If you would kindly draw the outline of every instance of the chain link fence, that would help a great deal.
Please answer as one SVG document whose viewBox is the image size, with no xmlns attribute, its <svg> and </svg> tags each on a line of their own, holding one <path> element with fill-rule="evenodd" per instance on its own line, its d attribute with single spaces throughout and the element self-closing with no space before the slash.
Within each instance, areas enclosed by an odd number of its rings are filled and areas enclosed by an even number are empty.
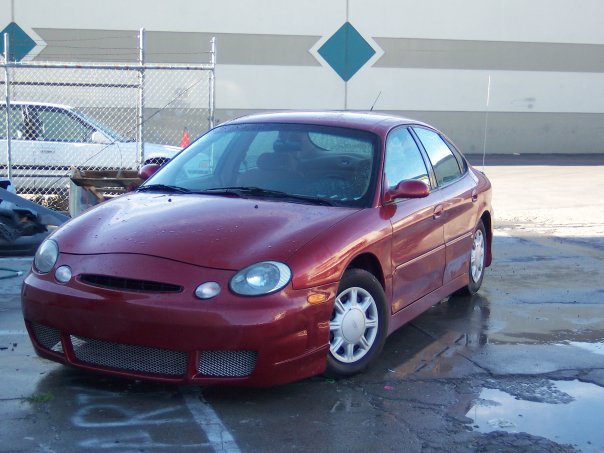
<svg viewBox="0 0 604 453">
<path fill-rule="evenodd" d="M 5 99 L 0 105 L 0 179 L 9 178 L 19 193 L 47 205 L 65 207 L 68 201 L 70 176 L 74 168 L 82 170 L 136 170 L 143 164 L 150 162 L 164 162 L 191 141 L 213 125 L 215 49 L 212 39 L 209 63 L 192 65 L 144 64 L 141 51 L 141 61 L 130 64 L 18 63 L 4 61 L 0 66 L 0 83 Z M 8 55 L 8 41 L 5 36 L 5 54 Z"/>
</svg>

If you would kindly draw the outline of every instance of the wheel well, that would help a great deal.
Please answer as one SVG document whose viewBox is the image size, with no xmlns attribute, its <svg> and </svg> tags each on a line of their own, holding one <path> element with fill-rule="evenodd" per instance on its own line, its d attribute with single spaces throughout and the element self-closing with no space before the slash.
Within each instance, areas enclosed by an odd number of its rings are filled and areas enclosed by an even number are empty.
<svg viewBox="0 0 604 453">
<path fill-rule="evenodd" d="M 384 275 L 380 264 L 378 259 L 372 254 L 367 253 L 358 256 L 349 264 L 348 269 L 352 268 L 361 269 L 366 271 L 372 274 L 379 282 L 384 289 L 385 285 Z"/>
<path fill-rule="evenodd" d="M 484 224 L 487 238 L 488 245 L 487 249 L 486 264 L 488 267 L 492 261 L 492 242 L 493 238 L 492 219 L 490 212 L 486 211 L 481 215 L 481 220 Z"/>
</svg>

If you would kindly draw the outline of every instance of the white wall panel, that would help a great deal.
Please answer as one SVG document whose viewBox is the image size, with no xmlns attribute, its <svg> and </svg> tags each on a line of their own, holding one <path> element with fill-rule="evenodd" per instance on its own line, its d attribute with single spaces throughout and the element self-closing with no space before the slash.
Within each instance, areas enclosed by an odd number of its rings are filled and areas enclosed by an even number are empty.
<svg viewBox="0 0 604 453">
<path fill-rule="evenodd" d="M 489 111 L 514 112 L 604 113 L 604 74 L 598 73 L 535 72 L 450 70 L 436 69 L 410 69 L 368 68 L 355 76 L 348 84 L 348 109 L 368 109 L 372 104 L 381 90 L 382 93 L 375 108 L 379 110 L 468 111 L 486 111 L 488 79 L 491 75 L 491 85 Z"/>
<path fill-rule="evenodd" d="M 172 0 L 168 2 L 157 0 L 107 0 L 100 2 L 73 0 L 14 0 L 14 18 L 9 3 L 5 0 L 0 12 L 0 19 L 7 23 L 13 18 L 19 24 L 30 24 L 34 27 L 121 30 L 144 28 L 169 31 L 278 34 L 324 35 L 334 32 L 346 19 L 346 0 L 256 0 L 252 1 L 230 0 Z M 377 37 L 408 37 L 434 39 L 458 39 L 533 42 L 555 42 L 604 44 L 604 32 L 601 0 L 580 0 L 573 2 L 566 0 L 377 0 L 349 0 L 349 19 L 353 24 Z"/>
<path fill-rule="evenodd" d="M 602 7 L 602 0 L 424 0 L 420 1 L 406 0 L 350 0 L 350 20 L 354 25 L 358 24 L 379 37 L 397 37 L 437 39 L 484 40 L 526 42 L 554 42 L 596 44 L 604 44 L 604 33 Z"/>
<path fill-rule="evenodd" d="M 346 4 L 344 0 L 325 1 L 319 0 L 256 0 L 252 1 L 230 0 L 154 0 L 115 0 L 93 1 L 71 0 L 15 0 L 15 22 L 20 23 L 31 23 L 33 27 L 98 29 L 113 30 L 137 30 L 142 27 L 157 31 L 168 31 L 277 34 L 319 35 L 334 31 L 342 25 L 346 17 Z M 4 14 L 9 15 L 9 8 L 3 6 Z"/>
<path fill-rule="evenodd" d="M 321 67 L 298 67 L 292 66 L 284 67 L 241 65 L 223 65 L 216 68 L 216 76 L 216 108 L 223 109 L 325 109 L 343 108 L 344 102 L 344 91 L 342 82 L 336 74 L 330 71 L 326 71 Z"/>
<path fill-rule="evenodd" d="M 348 83 L 348 109 L 369 109 L 381 91 L 381 94 L 375 106 L 375 110 L 436 110 L 459 111 L 472 111 L 486 107 L 487 76 L 479 71 L 433 70 L 413 69 L 369 68 L 359 73 Z"/>
</svg>

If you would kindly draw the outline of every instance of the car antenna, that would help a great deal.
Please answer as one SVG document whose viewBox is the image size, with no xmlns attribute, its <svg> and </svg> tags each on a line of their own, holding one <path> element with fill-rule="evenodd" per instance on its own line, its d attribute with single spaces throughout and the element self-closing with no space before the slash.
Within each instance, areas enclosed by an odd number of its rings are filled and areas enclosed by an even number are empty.
<svg viewBox="0 0 604 453">
<path fill-rule="evenodd" d="M 374 111 L 373 110 L 377 102 L 381 95 L 382 91 L 380 91 L 377 96 L 375 100 L 370 109 L 370 111 Z"/>
<path fill-rule="evenodd" d="M 483 147 L 482 164 L 482 170 L 484 174 L 485 161 L 487 142 L 487 134 L 489 115 L 490 106 L 491 88 L 491 75 L 489 72 L 488 78 L 486 98 L 485 122 L 484 127 Z"/>
</svg>

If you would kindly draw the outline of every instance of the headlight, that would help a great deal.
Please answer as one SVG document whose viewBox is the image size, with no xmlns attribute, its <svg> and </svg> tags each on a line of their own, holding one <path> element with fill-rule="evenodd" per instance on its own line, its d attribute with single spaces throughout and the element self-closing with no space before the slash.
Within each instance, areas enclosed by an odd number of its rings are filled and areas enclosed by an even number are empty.
<svg viewBox="0 0 604 453">
<path fill-rule="evenodd" d="M 230 281 L 230 287 L 232 291 L 240 295 L 251 296 L 268 294 L 282 289 L 289 281 L 291 277 L 291 272 L 288 266 L 279 262 L 269 261 L 255 264 L 244 269 L 237 273 Z"/>
<path fill-rule="evenodd" d="M 56 242 L 52 240 L 45 240 L 39 247 L 36 253 L 33 261 L 35 269 L 41 273 L 46 273 L 50 272 L 56 263 L 59 255 L 59 251 L 58 246 Z"/>
</svg>

